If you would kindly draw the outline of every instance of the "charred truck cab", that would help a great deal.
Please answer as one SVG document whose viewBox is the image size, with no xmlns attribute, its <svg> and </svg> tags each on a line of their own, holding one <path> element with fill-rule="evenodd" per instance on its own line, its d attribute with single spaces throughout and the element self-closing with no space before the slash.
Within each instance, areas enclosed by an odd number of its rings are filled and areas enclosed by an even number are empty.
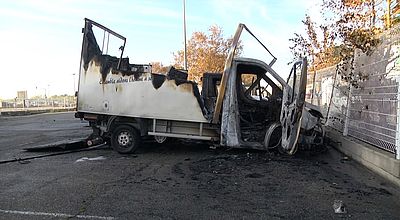
<svg viewBox="0 0 400 220">
<path fill-rule="evenodd" d="M 305 87 L 307 71 L 306 59 L 296 62 L 287 81 L 283 80 L 272 68 L 276 59 L 269 51 L 250 31 L 243 23 L 238 25 L 223 73 L 204 73 L 200 93 L 197 83 L 187 80 L 187 71 L 170 68 L 167 73 L 153 73 L 151 65 L 145 64 L 129 64 L 129 57 L 123 58 L 126 39 L 115 32 L 89 19 L 85 19 L 79 76 L 76 117 L 89 121 L 94 133 L 88 138 L 88 145 L 108 140 L 113 149 L 121 153 L 132 153 L 138 148 L 143 138 L 152 137 L 159 143 L 163 143 L 167 138 L 184 138 L 216 142 L 223 146 L 239 148 L 250 148 L 264 150 L 276 147 L 292 155 L 297 149 L 299 137 L 302 142 L 309 144 L 317 144 L 322 141 L 323 131 L 320 125 L 321 114 L 316 109 L 305 104 Z M 248 31 L 266 50 L 274 59 L 268 64 L 259 60 L 247 58 L 235 58 L 236 48 L 243 30 Z M 110 36 L 119 39 L 119 56 L 109 56 Z M 104 37 L 100 42 L 96 38 L 96 34 Z"/>
</svg>

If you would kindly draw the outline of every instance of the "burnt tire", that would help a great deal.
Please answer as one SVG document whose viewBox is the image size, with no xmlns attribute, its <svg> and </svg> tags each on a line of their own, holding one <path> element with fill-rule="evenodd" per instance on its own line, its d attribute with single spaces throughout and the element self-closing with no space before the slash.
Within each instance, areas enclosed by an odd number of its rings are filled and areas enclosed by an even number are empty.
<svg viewBox="0 0 400 220">
<path fill-rule="evenodd" d="M 117 126 L 112 134 L 111 139 L 111 147 L 116 151 L 119 153 L 124 154 L 134 153 L 137 148 L 139 147 L 140 141 L 140 136 L 138 131 L 134 128 L 130 126 L 126 125 L 120 125 L 118 126 Z"/>
</svg>

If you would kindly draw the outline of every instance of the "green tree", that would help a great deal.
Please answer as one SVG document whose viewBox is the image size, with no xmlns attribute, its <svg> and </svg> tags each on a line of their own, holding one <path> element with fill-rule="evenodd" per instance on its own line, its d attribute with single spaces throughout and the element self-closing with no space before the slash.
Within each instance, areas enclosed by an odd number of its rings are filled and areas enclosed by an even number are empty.
<svg viewBox="0 0 400 220">
<path fill-rule="evenodd" d="M 232 38 L 224 38 L 222 29 L 218 26 L 214 25 L 207 30 L 209 31 L 207 34 L 203 32 L 194 32 L 189 40 L 187 44 L 187 59 L 189 79 L 199 82 L 204 72 L 222 72 L 224 68 L 225 61 L 229 52 L 230 47 L 232 42 Z M 184 65 L 184 50 L 180 50 L 174 53 L 175 66 L 181 69 Z M 243 47 L 240 43 L 237 49 L 237 55 L 241 55 Z"/>
</svg>

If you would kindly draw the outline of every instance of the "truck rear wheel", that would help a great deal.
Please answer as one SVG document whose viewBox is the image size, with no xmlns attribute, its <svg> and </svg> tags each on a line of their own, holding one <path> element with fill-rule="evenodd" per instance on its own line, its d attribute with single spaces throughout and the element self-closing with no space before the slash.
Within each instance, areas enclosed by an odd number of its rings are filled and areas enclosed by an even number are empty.
<svg viewBox="0 0 400 220">
<path fill-rule="evenodd" d="M 130 126 L 126 125 L 118 125 L 112 134 L 111 141 L 111 145 L 114 150 L 115 150 L 119 153 L 124 154 L 133 153 L 139 146 L 140 140 L 140 136 L 137 130 L 134 128 Z"/>
</svg>

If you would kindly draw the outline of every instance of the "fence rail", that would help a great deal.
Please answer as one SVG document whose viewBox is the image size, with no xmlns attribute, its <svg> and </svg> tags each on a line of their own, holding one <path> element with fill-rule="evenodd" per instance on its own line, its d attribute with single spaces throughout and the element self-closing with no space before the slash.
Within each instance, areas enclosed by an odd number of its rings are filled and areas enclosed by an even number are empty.
<svg viewBox="0 0 400 220">
<path fill-rule="evenodd" d="M 4 116 L 14 116 L 34 114 L 49 112 L 72 111 L 76 109 L 76 97 L 66 96 L 68 97 L 50 98 L 26 99 L 17 99 L 2 101 L 0 107 L 0 114 Z"/>
<path fill-rule="evenodd" d="M 15 112 L 22 111 L 39 110 L 37 111 L 46 110 L 73 110 L 77 108 L 74 106 L 70 106 L 72 107 L 37 107 L 19 108 L 0 108 L 0 112 Z"/>
<path fill-rule="evenodd" d="M 400 93 L 399 89 L 400 75 L 400 34 L 394 35 L 383 34 L 381 38 L 381 43 L 376 49 L 372 55 L 366 55 L 359 51 L 354 54 L 354 61 L 352 65 L 341 69 L 334 66 L 316 72 L 315 82 L 308 82 L 307 91 L 308 101 L 319 106 L 322 110 L 323 114 L 327 116 L 326 121 L 326 125 L 336 129 L 343 133 L 373 145 L 384 150 L 394 154 L 400 160 L 400 125 L 398 119 L 400 116 Z M 342 80 L 338 72 L 352 71 L 356 74 L 368 75 L 368 79 L 364 81 L 359 82 L 357 88 L 351 86 L 346 81 Z M 314 94 L 310 93 L 314 90 Z M 313 90 L 312 85 L 315 86 Z"/>
</svg>

